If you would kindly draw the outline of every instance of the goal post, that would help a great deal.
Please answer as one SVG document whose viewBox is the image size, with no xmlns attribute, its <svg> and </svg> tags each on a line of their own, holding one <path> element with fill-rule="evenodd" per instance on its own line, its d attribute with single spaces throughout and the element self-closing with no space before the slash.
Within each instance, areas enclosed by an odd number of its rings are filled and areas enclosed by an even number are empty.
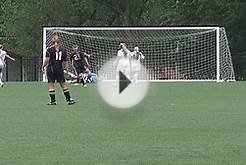
<svg viewBox="0 0 246 165">
<path fill-rule="evenodd" d="M 42 45 L 42 49 L 43 55 L 42 62 L 44 63 L 45 58 L 46 54 L 46 50 L 48 46 L 47 43 L 46 36 L 47 38 L 46 33 L 48 29 L 47 28 L 43 28 L 42 32 L 43 32 L 42 38 L 43 40 Z M 46 82 L 47 81 L 47 77 L 45 72 L 44 74 L 43 72 L 42 77 L 43 82 Z"/>
<path fill-rule="evenodd" d="M 230 81 L 235 81 L 235 78 L 229 45 L 225 30 L 223 27 L 102 27 L 104 28 L 96 27 L 43 27 L 43 56 L 45 57 L 45 50 L 52 45 L 51 39 L 54 34 L 60 35 L 63 39 L 63 46 L 66 50 L 69 56 L 72 52 L 72 48 L 74 45 L 78 45 L 80 50 L 92 54 L 91 58 L 89 59 L 94 72 L 97 72 L 105 62 L 112 58 L 117 56 L 117 49 L 120 41 L 125 41 L 130 51 L 132 51 L 135 46 L 139 47 L 140 51 L 144 54 L 145 58 L 142 62 L 148 72 L 150 81 L 158 82 L 161 81 L 213 81 L 217 82 Z M 46 76 L 43 74 L 43 80 L 46 81 Z"/>
<path fill-rule="evenodd" d="M 216 79 L 218 83 L 220 80 L 220 29 L 218 26 L 216 29 Z"/>
</svg>

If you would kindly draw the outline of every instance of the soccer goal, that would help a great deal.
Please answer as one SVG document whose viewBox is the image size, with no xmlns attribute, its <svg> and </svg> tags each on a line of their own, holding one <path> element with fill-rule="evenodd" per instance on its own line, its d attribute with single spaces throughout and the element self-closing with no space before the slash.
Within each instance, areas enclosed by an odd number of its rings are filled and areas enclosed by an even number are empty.
<svg viewBox="0 0 246 165">
<path fill-rule="evenodd" d="M 67 51 L 70 54 L 74 45 L 78 45 L 81 50 L 91 54 L 90 62 L 94 71 L 97 72 L 105 62 L 117 55 L 117 49 L 120 42 L 122 41 L 126 42 L 129 50 L 132 51 L 135 46 L 139 47 L 140 51 L 144 54 L 145 58 L 142 62 L 148 72 L 150 81 L 215 81 L 219 82 L 226 81 L 235 81 L 235 77 L 233 67 L 229 45 L 225 30 L 223 27 L 110 27 L 106 28 L 92 27 L 43 27 L 43 54 L 45 55 L 46 48 L 52 45 L 51 39 L 54 34 L 60 35 L 63 39 L 63 46 Z M 43 77 L 45 81 L 45 74 Z"/>
</svg>

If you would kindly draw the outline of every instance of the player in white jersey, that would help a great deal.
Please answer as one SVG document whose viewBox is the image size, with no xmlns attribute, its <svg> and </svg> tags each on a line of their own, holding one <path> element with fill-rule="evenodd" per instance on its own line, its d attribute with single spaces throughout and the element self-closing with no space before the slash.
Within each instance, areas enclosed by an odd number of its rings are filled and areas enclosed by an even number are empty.
<svg viewBox="0 0 246 165">
<path fill-rule="evenodd" d="M 146 57 L 139 51 L 139 47 L 134 47 L 134 51 L 132 52 L 131 53 L 131 57 L 132 57 L 131 61 L 131 65 L 132 77 L 133 81 L 136 82 L 140 71 L 141 69 L 141 60 L 142 60 Z"/>
<path fill-rule="evenodd" d="M 119 71 L 121 71 L 124 75 L 125 73 L 125 76 L 129 78 L 131 68 L 130 70 L 130 63 L 131 53 L 128 49 L 126 45 L 126 43 L 122 42 L 121 42 L 119 46 L 119 49 L 117 53 L 117 58 L 115 62 L 116 63 L 118 63 L 116 70 L 116 83 L 118 82 L 119 78 Z"/>
<path fill-rule="evenodd" d="M 6 52 L 6 51 L 3 50 L 3 47 L 0 43 L 0 86 L 3 87 L 3 79 L 2 81 L 3 73 L 3 69 L 4 69 L 6 65 L 5 61 L 5 57 L 6 57 L 12 60 L 13 61 L 15 61 L 15 59 L 9 56 Z"/>
</svg>

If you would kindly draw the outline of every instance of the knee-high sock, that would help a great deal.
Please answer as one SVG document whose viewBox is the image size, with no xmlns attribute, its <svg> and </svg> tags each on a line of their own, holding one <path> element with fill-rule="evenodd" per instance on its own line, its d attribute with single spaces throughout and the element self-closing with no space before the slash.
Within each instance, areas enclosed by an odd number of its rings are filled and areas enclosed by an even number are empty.
<svg viewBox="0 0 246 165">
<path fill-rule="evenodd" d="M 53 89 L 51 89 L 49 90 L 50 102 L 56 102 L 55 94 L 55 90 Z"/>
<path fill-rule="evenodd" d="M 69 89 L 63 89 L 64 95 L 66 97 L 66 101 L 70 101 L 71 99 L 71 98 L 70 94 Z"/>
</svg>

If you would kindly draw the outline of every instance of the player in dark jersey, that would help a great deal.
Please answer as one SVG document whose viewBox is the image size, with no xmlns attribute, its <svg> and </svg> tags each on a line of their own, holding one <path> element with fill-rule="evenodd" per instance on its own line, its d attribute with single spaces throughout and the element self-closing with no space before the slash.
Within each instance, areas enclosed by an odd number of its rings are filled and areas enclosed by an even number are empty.
<svg viewBox="0 0 246 165">
<path fill-rule="evenodd" d="M 70 96 L 70 94 L 68 86 L 65 80 L 64 74 L 64 70 L 68 71 L 67 70 L 68 66 L 67 60 L 68 62 L 66 51 L 63 49 L 61 47 L 62 40 L 60 39 L 62 38 L 57 35 L 55 35 L 52 39 L 52 43 L 53 43 L 52 47 L 48 48 L 46 52 L 46 57 L 42 66 L 42 71 L 44 71 L 46 67 L 48 83 L 48 87 L 50 99 L 50 103 L 47 104 L 50 105 L 56 105 L 55 90 L 55 81 L 59 82 L 63 90 L 66 100 L 69 105 L 74 104 L 75 102 Z"/>
<path fill-rule="evenodd" d="M 78 82 L 79 84 L 81 79 L 84 86 L 86 86 L 86 82 L 84 78 L 84 75 L 83 74 L 87 72 L 89 65 L 90 67 L 88 60 L 88 59 L 90 56 L 90 55 L 84 52 L 79 51 L 79 49 L 77 45 L 76 44 L 73 48 L 73 52 L 70 57 L 71 63 L 72 61 L 72 66 L 75 70 L 77 76 L 79 77 Z"/>
</svg>

